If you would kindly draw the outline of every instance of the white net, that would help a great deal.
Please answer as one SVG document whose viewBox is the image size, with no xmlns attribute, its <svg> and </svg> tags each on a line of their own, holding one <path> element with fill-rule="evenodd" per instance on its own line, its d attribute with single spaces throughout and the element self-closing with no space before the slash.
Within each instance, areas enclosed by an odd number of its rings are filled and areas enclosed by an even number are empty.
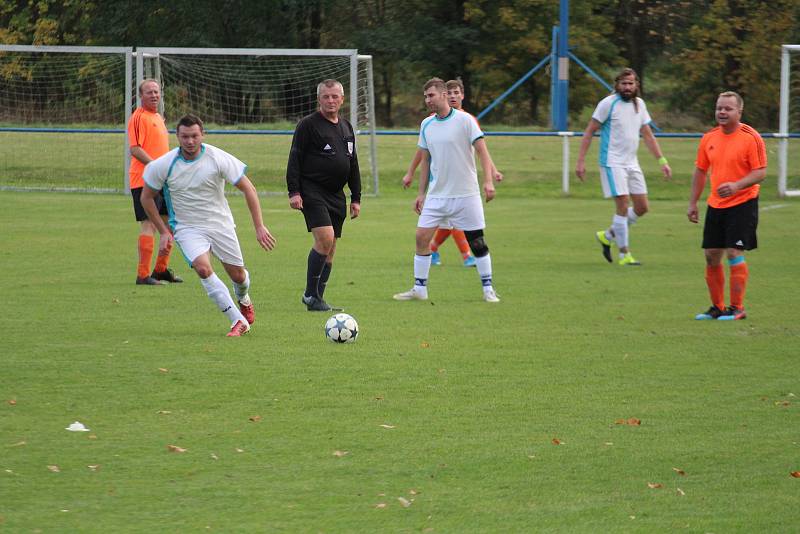
<svg viewBox="0 0 800 534">
<path fill-rule="evenodd" d="M 780 135 L 784 137 L 779 140 L 778 155 L 778 192 L 780 196 L 800 196 L 800 138 L 800 84 L 800 45 L 783 45 L 782 50 L 781 84 L 780 125 Z"/>
<path fill-rule="evenodd" d="M 126 73 L 126 52 L 119 49 L 102 49 L 90 50 L 86 47 L 77 47 L 56 51 L 54 47 L 0 46 L 0 186 L 28 188 L 119 188 L 123 182 L 124 150 L 124 127 L 126 116 L 126 92 L 131 84 Z"/>
<path fill-rule="evenodd" d="M 359 61 L 357 80 L 351 80 L 351 55 L 282 55 L 269 52 L 240 54 L 230 51 L 204 54 L 194 50 L 184 53 L 147 49 L 143 52 L 143 78 L 151 77 L 161 80 L 163 88 L 163 113 L 170 129 L 185 113 L 193 113 L 202 118 L 208 131 L 207 141 L 229 151 L 248 164 L 248 175 L 262 191 L 276 192 L 285 190 L 285 172 L 292 132 L 298 120 L 317 109 L 316 85 L 326 79 L 336 79 L 344 85 L 346 102 L 340 113 L 349 120 L 354 120 L 351 110 L 356 109 L 354 128 L 360 132 L 357 143 L 364 192 L 375 192 L 377 162 L 373 161 L 372 107 L 369 92 L 368 74 L 370 65 L 365 61 Z M 350 88 L 355 81 L 358 96 L 352 101 Z"/>
</svg>

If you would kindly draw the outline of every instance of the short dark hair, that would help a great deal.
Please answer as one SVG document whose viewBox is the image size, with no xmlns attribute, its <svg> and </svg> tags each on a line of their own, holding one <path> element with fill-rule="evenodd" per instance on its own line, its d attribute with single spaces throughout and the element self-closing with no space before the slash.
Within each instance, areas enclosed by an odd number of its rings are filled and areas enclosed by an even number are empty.
<svg viewBox="0 0 800 534">
<path fill-rule="evenodd" d="M 190 127 L 196 125 L 200 127 L 201 132 L 204 132 L 203 124 L 202 120 L 197 116 L 193 114 L 185 114 L 178 122 L 176 128 L 176 133 L 179 132 L 180 126 Z"/>
<path fill-rule="evenodd" d="M 447 90 L 451 90 L 457 88 L 459 88 L 462 94 L 465 92 L 464 86 L 462 80 L 459 78 L 455 79 L 447 80 L 446 84 L 446 88 Z"/>
<path fill-rule="evenodd" d="M 442 79 L 437 77 L 433 77 L 427 81 L 423 87 L 423 91 L 427 91 L 429 88 L 433 87 L 437 90 L 442 92 L 446 92 L 446 84 Z"/>
</svg>

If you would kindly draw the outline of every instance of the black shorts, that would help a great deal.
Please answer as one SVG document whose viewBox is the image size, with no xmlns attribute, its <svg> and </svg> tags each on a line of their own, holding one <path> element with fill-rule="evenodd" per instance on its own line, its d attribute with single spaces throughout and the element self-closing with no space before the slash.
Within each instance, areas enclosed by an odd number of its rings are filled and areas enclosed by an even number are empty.
<svg viewBox="0 0 800 534">
<path fill-rule="evenodd" d="M 131 193 L 136 221 L 141 222 L 148 219 L 147 215 L 141 203 L 141 195 L 143 188 L 136 188 L 131 189 Z M 160 191 L 155 198 L 156 205 L 160 214 L 164 216 L 168 215 L 168 211 Z"/>
<path fill-rule="evenodd" d="M 705 219 L 702 245 L 702 249 L 715 249 L 732 248 L 742 250 L 752 250 L 757 248 L 757 238 L 756 231 L 758 223 L 758 197 L 728 208 L 714 208 L 708 205 Z"/>
<path fill-rule="evenodd" d="M 334 231 L 334 236 L 339 239 L 342 233 L 342 229 L 347 213 L 347 205 L 345 195 L 343 191 L 332 193 L 315 189 L 311 189 L 305 188 L 301 194 L 303 202 L 303 207 L 302 211 L 305 219 L 307 228 L 309 232 L 314 228 L 326 226 L 332 226 Z"/>
</svg>

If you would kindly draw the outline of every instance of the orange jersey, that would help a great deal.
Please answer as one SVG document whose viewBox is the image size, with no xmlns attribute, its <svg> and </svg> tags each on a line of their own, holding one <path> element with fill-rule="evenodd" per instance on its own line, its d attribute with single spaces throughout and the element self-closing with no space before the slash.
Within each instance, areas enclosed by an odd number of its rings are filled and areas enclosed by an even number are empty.
<svg viewBox="0 0 800 534">
<path fill-rule="evenodd" d="M 756 130 L 745 124 L 740 124 L 739 128 L 731 134 L 725 134 L 719 126 L 704 134 L 699 146 L 695 166 L 705 172 L 711 169 L 711 189 L 707 201 L 708 205 L 715 208 L 728 208 L 758 197 L 760 188 L 758 183 L 736 192 L 733 196 L 721 198 L 716 190 L 722 183 L 737 181 L 754 170 L 767 167 L 767 157 L 764 141 Z"/>
<path fill-rule="evenodd" d="M 139 106 L 131 116 L 128 128 L 129 147 L 140 146 L 153 160 L 169 152 L 169 135 L 164 120 L 159 113 L 150 112 Z M 130 188 L 140 188 L 144 186 L 143 178 L 144 164 L 132 156 L 129 170 Z"/>
</svg>

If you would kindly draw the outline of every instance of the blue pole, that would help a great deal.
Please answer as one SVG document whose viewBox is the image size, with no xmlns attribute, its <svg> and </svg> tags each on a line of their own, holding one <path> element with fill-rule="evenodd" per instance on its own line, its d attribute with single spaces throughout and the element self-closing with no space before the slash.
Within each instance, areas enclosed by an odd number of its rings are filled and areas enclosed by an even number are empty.
<svg viewBox="0 0 800 534">
<path fill-rule="evenodd" d="M 561 131 L 566 131 L 568 128 L 568 94 L 569 86 L 568 69 L 569 65 L 568 44 L 569 4 L 569 0 L 560 0 L 560 15 L 559 28 L 558 51 L 558 78 L 556 86 L 557 91 L 558 121 L 555 129 Z"/>
<path fill-rule="evenodd" d="M 550 100 L 551 130 L 559 130 L 555 125 L 559 124 L 557 100 L 557 84 L 558 72 L 557 49 L 558 35 L 559 29 L 557 25 L 552 27 L 550 63 L 551 67 Z"/>
<path fill-rule="evenodd" d="M 531 69 L 518 80 L 508 89 L 477 115 L 477 119 L 479 120 L 487 114 L 504 100 L 537 71 L 551 60 L 550 56 L 545 56 L 538 64 Z"/>
</svg>

